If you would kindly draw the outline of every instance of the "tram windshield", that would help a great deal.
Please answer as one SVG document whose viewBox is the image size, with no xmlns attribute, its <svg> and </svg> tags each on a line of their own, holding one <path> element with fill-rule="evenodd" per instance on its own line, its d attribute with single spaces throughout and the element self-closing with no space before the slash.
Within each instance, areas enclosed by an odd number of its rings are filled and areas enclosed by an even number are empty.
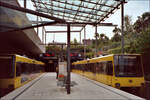
<svg viewBox="0 0 150 100">
<path fill-rule="evenodd" d="M 0 57 L 0 79 L 7 78 L 12 78 L 14 76 L 13 71 L 13 67 L 12 64 L 13 66 L 12 61 L 12 57 L 10 56 L 5 57 L 7 56 L 3 57 Z"/>
<path fill-rule="evenodd" d="M 138 77 L 142 76 L 142 71 L 141 60 L 140 56 L 130 55 L 116 55 L 114 58 L 115 72 L 116 77 Z"/>
</svg>

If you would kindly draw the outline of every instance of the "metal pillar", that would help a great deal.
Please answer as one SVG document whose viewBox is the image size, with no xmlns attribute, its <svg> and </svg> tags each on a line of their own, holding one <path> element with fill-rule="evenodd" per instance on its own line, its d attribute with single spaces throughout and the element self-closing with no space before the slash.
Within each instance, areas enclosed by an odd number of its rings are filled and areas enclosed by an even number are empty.
<svg viewBox="0 0 150 100">
<path fill-rule="evenodd" d="M 46 46 L 46 32 L 45 34 L 45 48 Z"/>
<path fill-rule="evenodd" d="M 39 28 L 37 27 L 37 35 L 39 35 Z M 38 18 L 39 19 L 37 15 L 37 24 L 38 26 L 38 20 L 39 22 Z"/>
<path fill-rule="evenodd" d="M 70 94 L 70 24 L 67 24 L 67 94 Z"/>
<path fill-rule="evenodd" d="M 26 8 L 26 0 L 24 0 L 24 8 Z"/>
<path fill-rule="evenodd" d="M 84 43 L 84 59 L 86 59 L 86 41 Z M 86 40 L 86 32 L 86 28 L 84 28 L 84 40 Z"/>
<path fill-rule="evenodd" d="M 42 28 L 42 41 L 44 44 L 44 25 Z"/>
<path fill-rule="evenodd" d="M 81 43 L 81 31 L 80 33 L 80 45 Z"/>
<path fill-rule="evenodd" d="M 63 55 L 63 43 L 61 46 L 61 56 L 60 54 L 61 58 L 61 62 L 65 61 L 64 60 Z"/>
<path fill-rule="evenodd" d="M 97 24 L 95 27 L 95 33 L 96 37 L 95 46 L 96 52 L 95 50 L 96 56 L 97 58 Z"/>
<path fill-rule="evenodd" d="M 124 0 L 123 0 L 121 4 L 121 41 L 122 51 L 121 49 L 123 55 L 124 53 Z"/>
</svg>

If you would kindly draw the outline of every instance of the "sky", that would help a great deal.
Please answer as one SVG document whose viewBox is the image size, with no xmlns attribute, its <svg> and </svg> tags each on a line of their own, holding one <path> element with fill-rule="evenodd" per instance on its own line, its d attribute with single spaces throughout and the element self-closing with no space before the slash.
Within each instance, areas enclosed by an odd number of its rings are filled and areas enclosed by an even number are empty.
<svg viewBox="0 0 150 100">
<path fill-rule="evenodd" d="M 124 15 L 128 15 L 131 16 L 132 20 L 132 24 L 133 23 L 137 20 L 137 17 L 142 15 L 145 12 L 150 12 L 150 0 L 129 0 L 128 3 L 125 4 L 124 9 Z M 54 40 L 56 42 L 63 42 L 63 43 L 67 41 L 67 34 L 65 33 L 54 33 L 56 34 L 50 33 L 52 34 L 47 34 L 46 42 L 48 43 L 53 41 Z M 121 12 L 119 8 L 118 10 L 116 10 L 114 14 L 109 17 L 109 18 L 104 21 L 104 23 L 112 23 L 119 26 L 117 27 L 120 27 L 121 23 Z M 99 26 L 97 31 L 99 34 L 103 33 L 110 38 L 113 36 L 113 32 L 111 31 L 115 28 L 113 27 L 105 27 Z M 94 39 L 95 29 L 95 27 L 87 25 L 86 28 L 86 39 Z M 47 31 L 48 31 L 56 30 L 61 31 L 59 30 L 64 31 L 68 29 L 65 27 L 57 27 L 47 26 L 45 27 Z M 76 38 L 78 42 L 80 41 L 80 37 L 79 33 L 71 33 L 71 41 L 72 41 Z M 28 2 L 27 4 L 27 8 L 35 10 L 34 6 L 33 8 L 33 4 L 30 0 L 26 1 Z M 42 28 L 39 28 L 39 36 L 41 40 L 42 38 Z M 75 27 L 71 27 L 71 30 L 79 30 L 82 28 Z M 28 15 L 29 19 L 32 20 L 36 18 L 35 16 Z M 81 33 L 81 39 L 85 38 L 84 37 L 84 29 Z M 19 0 L 19 4 L 20 3 L 22 7 L 23 5 L 23 0 Z"/>
</svg>

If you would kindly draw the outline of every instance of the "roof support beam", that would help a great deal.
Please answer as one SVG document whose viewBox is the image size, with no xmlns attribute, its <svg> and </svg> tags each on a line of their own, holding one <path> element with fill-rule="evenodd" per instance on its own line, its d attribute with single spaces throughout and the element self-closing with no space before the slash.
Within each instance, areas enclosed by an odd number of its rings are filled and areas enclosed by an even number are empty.
<svg viewBox="0 0 150 100">
<path fill-rule="evenodd" d="M 85 25 L 89 24 L 92 25 L 96 25 L 97 23 L 97 26 L 110 26 L 114 27 L 112 26 L 116 27 L 118 25 L 114 25 L 111 23 L 99 23 L 85 22 L 70 22 L 61 23 L 58 22 L 58 23 L 51 26 L 67 26 L 67 23 L 71 24 L 70 25 L 70 26 L 79 27 L 83 27 L 81 31 L 82 31 L 85 26 Z M 39 23 L 44 23 L 42 24 L 46 23 L 49 23 L 49 21 L 39 21 Z M 36 24 L 35 22 L 37 21 L 31 21 Z"/>
<path fill-rule="evenodd" d="M 54 22 L 50 22 L 42 24 L 34 25 L 35 26 L 30 26 L 22 28 L 20 28 L 9 31 L 7 32 L 18 31 L 29 29 L 40 27 L 50 25 L 56 24 L 57 22 L 55 20 Z"/>
<path fill-rule="evenodd" d="M 84 25 L 80 24 L 72 24 L 69 26 L 74 27 L 84 27 Z M 53 25 L 51 26 L 68 26 L 65 24 L 60 24 L 62 23 L 58 24 L 60 23 Z"/>
<path fill-rule="evenodd" d="M 46 33 L 67 33 L 67 31 L 46 31 Z M 71 32 L 75 32 L 73 33 L 77 32 L 81 32 L 79 31 L 69 31 Z"/>
<path fill-rule="evenodd" d="M 45 45 L 68 45 L 65 43 L 57 43 L 53 42 L 55 43 L 49 43 Z M 84 44 L 72 44 L 72 43 L 69 45 L 80 45 L 84 46 Z M 41 44 L 40 42 L 40 45 L 44 45 L 46 44 Z"/>
<path fill-rule="evenodd" d="M 82 24 L 87 25 L 87 24 L 92 25 L 96 26 L 94 25 L 101 26 L 116 26 L 118 25 L 114 25 L 111 23 L 96 23 L 92 22 L 94 23 L 90 22 L 68 22 L 66 23 L 73 24 Z"/>
<path fill-rule="evenodd" d="M 47 18 L 53 20 L 61 22 L 65 22 L 65 20 L 51 16 L 50 16 L 46 14 L 41 13 L 28 9 L 22 8 L 24 7 L 19 7 L 6 3 L 0 1 L 0 6 L 1 6 L 12 9 L 23 12 L 28 13 L 39 16 Z"/>
</svg>

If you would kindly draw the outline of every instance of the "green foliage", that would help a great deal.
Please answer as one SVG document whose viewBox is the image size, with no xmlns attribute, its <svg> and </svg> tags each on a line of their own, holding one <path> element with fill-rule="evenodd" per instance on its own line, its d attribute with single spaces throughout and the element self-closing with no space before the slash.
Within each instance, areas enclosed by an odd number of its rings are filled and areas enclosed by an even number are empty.
<svg viewBox="0 0 150 100">
<path fill-rule="evenodd" d="M 120 54 L 122 49 L 121 50 L 121 46 L 116 48 L 110 49 L 107 51 L 111 54 Z M 130 46 L 129 45 L 125 45 L 124 49 L 125 53 L 129 53 Z"/>
<path fill-rule="evenodd" d="M 138 17 L 138 20 L 133 24 L 135 25 L 133 25 L 136 32 L 140 32 L 146 29 L 150 24 L 150 12 L 146 12 L 140 17 Z"/>
<path fill-rule="evenodd" d="M 90 52 L 86 53 L 86 58 L 93 58 L 94 56 L 94 52 Z"/>
<path fill-rule="evenodd" d="M 112 42 L 117 42 L 121 41 L 121 35 L 119 34 L 113 34 L 115 35 L 111 38 Z"/>
<path fill-rule="evenodd" d="M 64 52 L 60 50 L 62 49 L 61 48 L 57 46 L 53 45 L 53 46 L 48 45 L 46 48 L 46 52 L 55 53 L 57 55 L 59 55 L 60 52 Z"/>
<path fill-rule="evenodd" d="M 136 51 L 140 53 L 143 53 L 145 49 L 146 49 L 150 48 L 150 25 L 148 29 L 145 30 L 147 31 L 142 31 L 142 32 L 138 38 L 137 39 L 135 43 Z"/>
</svg>

